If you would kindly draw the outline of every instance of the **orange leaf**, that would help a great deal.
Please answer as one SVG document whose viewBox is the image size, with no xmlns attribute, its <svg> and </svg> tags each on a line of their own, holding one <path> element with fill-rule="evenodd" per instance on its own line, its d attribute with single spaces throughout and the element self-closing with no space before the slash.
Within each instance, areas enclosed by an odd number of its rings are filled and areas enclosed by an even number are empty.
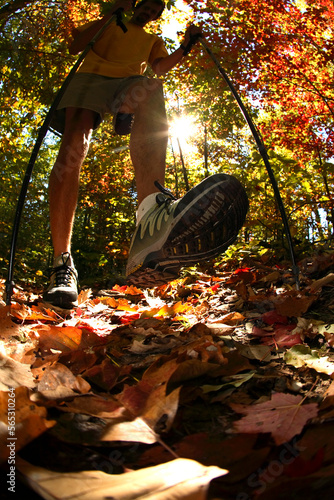
<svg viewBox="0 0 334 500">
<path fill-rule="evenodd" d="M 15 402 L 15 436 L 15 440 L 11 441 L 9 438 L 7 428 L 7 415 L 9 400 L 12 392 L 0 392 L 0 409 L 1 421 L 6 424 L 0 429 L 1 442 L 14 445 L 15 453 L 22 448 L 49 428 L 55 425 L 56 421 L 47 420 L 47 410 L 43 407 L 38 406 L 33 403 L 29 397 L 30 391 L 25 387 L 21 386 L 16 388 L 14 392 Z M 11 450 L 8 446 L 0 446 L 0 461 L 7 458 Z M 1 435 L 4 429 L 5 435 Z"/>
<path fill-rule="evenodd" d="M 116 300 L 115 298 L 111 297 L 101 297 L 101 301 L 102 303 L 107 305 L 118 310 L 130 311 L 131 312 L 135 312 L 139 309 L 135 306 L 132 306 L 126 299 L 122 298 Z"/>
<path fill-rule="evenodd" d="M 72 350 L 78 348 L 81 343 L 82 339 L 82 330 L 78 328 L 72 326 L 68 326 L 62 327 L 50 325 L 41 325 L 36 327 L 35 331 L 39 337 L 39 344 L 41 349 L 49 350 L 52 349 L 57 349 L 63 352 Z"/>
<path fill-rule="evenodd" d="M 17 324 L 13 322 L 11 315 L 11 307 L 9 306 L 5 306 L 0 308 L 0 337 L 7 339 L 8 337 L 21 334 L 20 333 L 20 326 Z"/>
<path fill-rule="evenodd" d="M 276 310 L 280 315 L 290 317 L 299 317 L 306 312 L 312 303 L 317 299 L 317 295 L 313 294 L 306 295 L 301 292 L 291 291 L 280 295 L 272 299 Z"/>
<path fill-rule="evenodd" d="M 173 317 L 178 314 L 183 313 L 187 311 L 193 307 L 189 304 L 185 303 L 183 303 L 179 301 L 180 302 L 178 302 L 171 306 L 166 305 L 159 309 L 155 316 L 159 317 L 160 316 L 164 316 Z"/>
</svg>

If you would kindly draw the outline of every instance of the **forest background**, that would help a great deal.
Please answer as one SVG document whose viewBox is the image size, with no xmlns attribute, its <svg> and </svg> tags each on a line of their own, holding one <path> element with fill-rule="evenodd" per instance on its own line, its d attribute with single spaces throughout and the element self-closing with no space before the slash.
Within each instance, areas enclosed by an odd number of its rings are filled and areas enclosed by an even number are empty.
<svg viewBox="0 0 334 500">
<path fill-rule="evenodd" d="M 177 48 L 187 25 L 191 22 L 201 26 L 207 42 L 233 82 L 263 138 L 287 213 L 298 260 L 308 254 L 316 243 L 318 248 L 330 245 L 333 235 L 334 134 L 333 129 L 334 105 L 334 5 L 332 0 L 227 0 L 182 1 L 170 1 L 163 17 L 151 27 L 155 32 L 163 36 L 169 51 Z M 246 188 L 250 201 L 250 209 L 243 229 L 236 244 L 226 255 L 231 258 L 235 249 L 241 252 L 271 252 L 278 260 L 289 257 L 282 222 L 268 175 L 260 154 L 234 98 L 211 60 L 197 43 L 189 57 L 163 78 L 170 129 L 170 139 L 167 154 L 167 186 L 178 196 L 184 194 L 188 181 L 190 188 L 211 173 L 226 172 L 236 176 Z M 1 117 L 0 276 L 6 278 L 12 228 L 17 201 L 26 169 L 38 132 L 55 97 L 76 59 L 68 54 L 67 47 L 73 27 L 98 17 L 110 3 L 99 0 L 14 0 L 10 2 L 0 0 Z M 79 201 L 73 239 L 73 252 L 82 283 L 111 282 L 123 274 L 133 227 L 136 207 L 136 189 L 128 149 L 128 137 L 113 134 L 111 118 L 107 120 L 94 134 L 89 154 L 83 167 Z M 48 176 L 58 151 L 60 138 L 50 131 L 43 144 L 34 169 L 22 217 L 17 248 L 17 279 L 39 284 L 45 280 L 44 274 L 53 259 L 48 220 Z"/>
</svg>

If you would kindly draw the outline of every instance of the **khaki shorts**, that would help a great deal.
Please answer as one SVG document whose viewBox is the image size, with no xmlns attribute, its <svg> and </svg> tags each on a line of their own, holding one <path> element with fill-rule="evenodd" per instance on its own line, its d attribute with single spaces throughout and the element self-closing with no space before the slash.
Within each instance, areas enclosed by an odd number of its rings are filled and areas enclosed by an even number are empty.
<svg viewBox="0 0 334 500">
<path fill-rule="evenodd" d="M 146 77 L 138 75 L 125 78 L 112 78 L 94 74 L 82 73 L 76 73 L 70 81 L 51 121 L 51 128 L 60 133 L 64 133 L 65 121 L 65 111 L 67 107 L 72 107 L 88 109 L 97 112 L 94 128 L 97 128 L 104 119 L 105 114 L 111 114 L 116 115 L 127 94 L 129 87 L 133 85 L 136 80 L 140 80 L 141 84 L 132 88 L 126 100 L 130 99 L 135 108 L 136 101 L 142 99 L 145 91 L 145 83 L 148 90 L 150 86 L 150 79 Z"/>
</svg>

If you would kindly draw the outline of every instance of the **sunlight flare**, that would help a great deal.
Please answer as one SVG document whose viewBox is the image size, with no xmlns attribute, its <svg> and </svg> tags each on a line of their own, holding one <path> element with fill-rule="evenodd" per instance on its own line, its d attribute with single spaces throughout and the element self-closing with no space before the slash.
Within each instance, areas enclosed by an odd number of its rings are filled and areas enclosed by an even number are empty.
<svg viewBox="0 0 334 500">
<path fill-rule="evenodd" d="M 173 145 L 180 145 L 183 150 L 187 151 L 193 149 L 193 139 L 197 137 L 200 132 L 198 124 L 195 117 L 190 115 L 179 115 L 170 122 L 169 127 L 169 132 L 171 140 Z"/>
</svg>

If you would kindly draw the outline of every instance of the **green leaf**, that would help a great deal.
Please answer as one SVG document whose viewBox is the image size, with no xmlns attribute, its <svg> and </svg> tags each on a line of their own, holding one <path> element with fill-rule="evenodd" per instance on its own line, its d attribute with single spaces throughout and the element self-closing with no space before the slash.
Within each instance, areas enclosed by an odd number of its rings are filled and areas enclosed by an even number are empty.
<svg viewBox="0 0 334 500">
<path fill-rule="evenodd" d="M 235 376 L 228 377 L 228 380 L 222 384 L 218 385 L 205 385 L 201 386 L 202 391 L 205 393 L 216 391 L 220 391 L 219 390 L 224 388 L 225 389 L 232 387 L 238 388 L 239 387 L 253 377 L 256 371 L 252 371 L 247 373 L 234 375 Z"/>
<path fill-rule="evenodd" d="M 314 369 L 318 372 L 323 373 L 330 375 L 334 373 L 334 363 L 328 360 L 328 356 L 321 356 L 317 350 L 312 349 L 306 345 L 300 344 L 294 346 L 290 349 L 284 354 L 284 359 L 286 363 L 298 368 L 305 366 L 307 366 Z"/>
</svg>

